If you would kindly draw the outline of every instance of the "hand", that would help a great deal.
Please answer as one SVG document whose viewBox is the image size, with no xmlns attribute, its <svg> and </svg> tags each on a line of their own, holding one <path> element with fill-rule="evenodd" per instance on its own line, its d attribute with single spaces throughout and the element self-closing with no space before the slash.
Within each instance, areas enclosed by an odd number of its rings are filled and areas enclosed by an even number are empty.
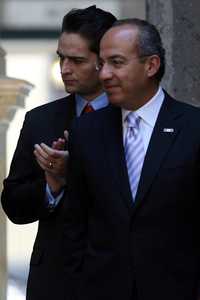
<svg viewBox="0 0 200 300">
<path fill-rule="evenodd" d="M 69 154 L 67 150 L 64 150 L 64 145 L 67 140 L 68 142 L 68 133 L 66 130 L 64 133 L 65 139 L 61 138 L 60 138 L 52 143 L 52 147 L 50 147 L 44 143 L 38 144 L 35 145 L 34 155 L 35 155 L 37 161 L 40 166 L 45 172 L 45 174 L 46 180 L 52 192 L 59 192 L 59 191 L 66 183 L 66 177 L 67 165 L 69 157 Z"/>
<path fill-rule="evenodd" d="M 58 150 L 64 150 L 64 146 L 65 142 L 68 142 L 68 135 L 69 135 L 67 130 L 65 130 L 64 133 L 64 140 L 63 138 L 59 138 L 58 140 L 53 142 L 52 144 L 52 148 Z"/>
</svg>

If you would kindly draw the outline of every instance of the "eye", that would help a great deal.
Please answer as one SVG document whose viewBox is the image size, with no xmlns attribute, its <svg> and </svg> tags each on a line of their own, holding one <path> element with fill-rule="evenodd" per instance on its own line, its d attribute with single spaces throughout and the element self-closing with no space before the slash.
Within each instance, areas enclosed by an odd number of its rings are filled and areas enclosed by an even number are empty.
<svg viewBox="0 0 200 300">
<path fill-rule="evenodd" d="M 82 64 L 86 62 L 85 59 L 79 58 L 74 58 L 73 61 L 74 64 L 78 65 Z"/>
<path fill-rule="evenodd" d="M 82 63 L 82 60 L 76 59 L 74 61 L 75 65 L 76 63 L 77 65 Z"/>
<path fill-rule="evenodd" d="M 117 59 L 113 59 L 111 62 L 112 65 L 118 67 L 122 66 L 124 63 L 122 60 Z"/>
</svg>

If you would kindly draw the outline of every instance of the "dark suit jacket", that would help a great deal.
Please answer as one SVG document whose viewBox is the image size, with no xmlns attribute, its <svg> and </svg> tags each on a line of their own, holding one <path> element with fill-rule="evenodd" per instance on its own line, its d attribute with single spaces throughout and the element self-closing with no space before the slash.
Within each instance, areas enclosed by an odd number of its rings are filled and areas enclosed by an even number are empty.
<svg viewBox="0 0 200 300">
<path fill-rule="evenodd" d="M 74 96 L 69 96 L 36 108 L 26 114 L 25 119 L 18 143 L 12 162 L 8 178 L 4 182 L 4 187 L 1 198 L 3 209 L 11 221 L 17 224 L 25 224 L 39 220 L 39 225 L 30 264 L 30 270 L 27 289 L 27 300 L 63 299 L 63 267 L 62 244 L 63 211 L 65 204 L 62 198 L 56 210 L 50 213 L 48 209 L 45 196 L 46 188 L 44 173 L 38 165 L 33 154 L 34 148 L 34 144 L 44 142 L 49 145 L 58 138 L 63 136 L 64 130 L 69 128 L 70 123 L 75 114 L 75 105 Z"/>
<path fill-rule="evenodd" d="M 69 206 L 65 216 L 65 263 L 67 267 L 66 278 L 71 281 L 70 290 L 72 299 L 89 300 L 136 300 L 191 300 L 197 299 L 197 292 L 200 275 L 200 232 L 200 116 L 199 109 L 177 101 L 166 95 L 154 128 L 145 159 L 135 202 L 132 201 L 127 172 L 123 145 L 121 112 L 119 108 L 110 107 L 86 116 L 74 123 L 70 137 L 71 175 Z M 77 286 L 78 279 L 80 286 L 79 290 Z"/>
</svg>

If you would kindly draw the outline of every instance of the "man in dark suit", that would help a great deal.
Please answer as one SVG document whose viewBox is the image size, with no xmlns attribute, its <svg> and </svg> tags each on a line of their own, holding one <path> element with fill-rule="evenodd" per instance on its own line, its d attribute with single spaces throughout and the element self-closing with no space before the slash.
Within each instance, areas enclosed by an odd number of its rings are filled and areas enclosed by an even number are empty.
<svg viewBox="0 0 200 300">
<path fill-rule="evenodd" d="M 25 224 L 39 220 L 39 225 L 30 264 L 30 270 L 27 289 L 27 300 L 63 299 L 63 265 L 62 242 L 63 213 L 67 200 L 62 196 L 65 192 L 65 169 L 69 153 L 63 149 L 64 141 L 62 137 L 64 130 L 68 129 L 72 119 L 76 116 L 80 116 L 90 105 L 90 109 L 96 110 L 107 105 L 107 96 L 103 93 L 102 86 L 99 80 L 98 64 L 99 42 L 102 36 L 116 19 L 112 14 L 93 6 L 85 9 L 75 9 L 69 12 L 63 19 L 62 30 L 59 40 L 57 53 L 60 59 L 61 74 L 66 90 L 70 95 L 66 97 L 39 107 L 27 113 L 25 119 L 16 150 L 12 162 L 8 178 L 4 182 L 4 188 L 1 199 L 4 210 L 11 221 L 17 224 Z"/>
<path fill-rule="evenodd" d="M 69 137 L 70 168 L 69 205 L 65 215 L 65 253 L 66 277 L 70 282 L 72 299 L 91 300 L 150 300 L 180 300 L 197 299 L 200 281 L 200 239 L 199 235 L 200 221 L 199 215 L 200 209 L 199 192 L 200 168 L 200 113 L 199 109 L 177 101 L 171 97 L 160 87 L 159 83 L 164 73 L 165 63 L 165 54 L 159 34 L 154 26 L 145 21 L 137 19 L 131 19 L 117 22 L 103 36 L 100 46 L 100 77 L 112 105 L 74 122 Z M 75 289 L 78 279 L 80 284 L 79 290 Z"/>
</svg>

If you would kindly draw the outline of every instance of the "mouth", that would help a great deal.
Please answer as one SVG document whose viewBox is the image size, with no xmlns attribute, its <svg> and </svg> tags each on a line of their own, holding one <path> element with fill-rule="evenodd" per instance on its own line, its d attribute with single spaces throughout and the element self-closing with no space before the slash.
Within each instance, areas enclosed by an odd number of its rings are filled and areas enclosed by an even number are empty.
<svg viewBox="0 0 200 300">
<path fill-rule="evenodd" d="M 109 92 L 110 91 L 114 90 L 115 89 L 119 87 L 115 85 L 104 85 L 104 89 Z"/>
<path fill-rule="evenodd" d="M 63 79 L 64 84 L 67 85 L 74 85 L 76 82 L 76 80 L 72 79 Z"/>
</svg>

